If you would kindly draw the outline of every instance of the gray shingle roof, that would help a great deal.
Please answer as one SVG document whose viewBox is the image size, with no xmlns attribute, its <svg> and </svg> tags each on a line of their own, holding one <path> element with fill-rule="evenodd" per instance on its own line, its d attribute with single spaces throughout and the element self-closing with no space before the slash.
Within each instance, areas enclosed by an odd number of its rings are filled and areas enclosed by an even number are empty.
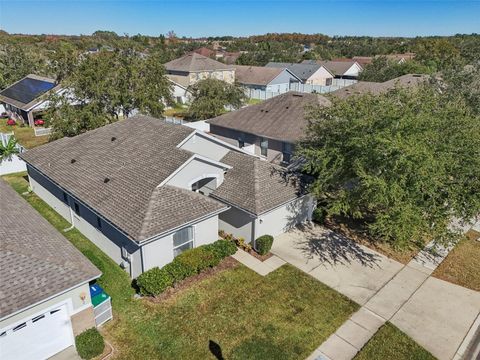
<svg viewBox="0 0 480 360">
<path fill-rule="evenodd" d="M 232 65 L 235 69 L 235 77 L 237 82 L 241 84 L 252 85 L 260 85 L 264 86 L 267 85 L 285 70 L 282 68 L 272 68 L 266 67 L 254 66 Z"/>
<path fill-rule="evenodd" d="M 204 71 L 223 70 L 227 70 L 231 68 L 229 66 L 217 61 L 207 57 L 201 55 L 196 53 L 192 53 L 166 63 L 164 65 L 167 71 L 193 72 Z"/>
<path fill-rule="evenodd" d="M 76 286 L 84 283 L 100 276 L 101 272 L 92 264 L 65 238 L 7 184 L 4 180 L 0 179 L 0 277 L 2 285 L 0 289 L 0 319 Z"/>
<path fill-rule="evenodd" d="M 303 137 L 308 121 L 305 117 L 305 107 L 310 104 L 318 104 L 326 106 L 330 105 L 330 101 L 326 98 L 320 95 L 295 92 L 287 92 L 287 93 L 274 97 L 259 104 L 248 106 L 232 112 L 227 113 L 207 121 L 211 124 L 252 134 L 282 141 L 295 142 L 299 140 Z"/>
<path fill-rule="evenodd" d="M 209 214 L 225 209 L 224 205 L 204 196 L 200 197 L 192 192 L 175 191 L 169 187 L 157 189 L 157 186 L 189 159 L 193 154 L 176 146 L 195 130 L 182 126 L 167 124 L 161 120 L 143 116 L 137 116 L 93 130 L 72 138 L 64 138 L 30 150 L 21 155 L 23 159 L 75 197 L 90 207 L 134 240 L 138 242 Z M 108 183 L 103 182 L 108 177 Z"/>
<path fill-rule="evenodd" d="M 275 68 L 286 68 L 298 78 L 302 81 L 307 80 L 322 66 L 314 63 L 288 63 L 272 62 L 266 63 L 266 67 Z"/>
<path fill-rule="evenodd" d="M 343 99 L 356 95 L 360 95 L 369 93 L 375 95 L 381 94 L 397 87 L 408 88 L 417 86 L 422 83 L 424 83 L 429 77 L 426 75 L 412 74 L 408 74 L 382 83 L 361 81 L 349 86 L 342 88 L 330 93 L 330 95 L 338 98 Z"/>
<path fill-rule="evenodd" d="M 316 63 L 326 68 L 332 73 L 337 76 L 339 76 L 344 75 L 347 70 L 349 69 L 356 63 L 359 65 L 356 61 L 327 61 L 318 60 Z"/>
<path fill-rule="evenodd" d="M 217 198 L 253 214 L 259 215 L 288 202 L 302 195 L 300 184 L 285 180 L 284 169 L 268 162 L 255 157 L 236 152 L 230 151 L 220 161 L 233 167 L 225 175 L 225 180 L 210 196 Z"/>
</svg>

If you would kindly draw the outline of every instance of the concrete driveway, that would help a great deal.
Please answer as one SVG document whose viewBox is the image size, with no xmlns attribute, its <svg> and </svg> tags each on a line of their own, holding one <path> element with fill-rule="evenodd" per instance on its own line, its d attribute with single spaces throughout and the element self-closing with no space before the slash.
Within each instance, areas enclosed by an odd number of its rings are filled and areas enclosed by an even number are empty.
<svg viewBox="0 0 480 360">
<path fill-rule="evenodd" d="M 431 277 L 433 270 L 438 264 L 433 260 L 426 261 L 421 253 L 407 265 L 401 264 L 322 227 L 316 226 L 311 228 L 295 229 L 276 238 L 272 249 L 274 254 L 362 305 L 361 313 L 368 313 L 370 320 L 374 318 L 381 322 L 390 321 L 440 360 L 460 359 L 463 350 L 468 344 L 467 338 L 475 332 L 474 325 L 475 320 L 480 323 L 480 293 Z M 361 328 L 369 328 L 355 315 L 316 350 L 321 354 L 326 354 L 331 359 L 351 359 L 374 333 L 372 330 L 367 337 L 362 335 Z M 352 328 L 347 333 L 344 328 Z M 357 344 L 355 348 L 351 344 Z"/>
<path fill-rule="evenodd" d="M 272 252 L 279 257 L 311 275 L 317 279 L 350 298 L 361 305 L 365 304 L 371 297 L 402 269 L 403 265 L 335 233 L 322 227 L 315 226 L 294 230 L 276 237 L 273 245 Z"/>
</svg>

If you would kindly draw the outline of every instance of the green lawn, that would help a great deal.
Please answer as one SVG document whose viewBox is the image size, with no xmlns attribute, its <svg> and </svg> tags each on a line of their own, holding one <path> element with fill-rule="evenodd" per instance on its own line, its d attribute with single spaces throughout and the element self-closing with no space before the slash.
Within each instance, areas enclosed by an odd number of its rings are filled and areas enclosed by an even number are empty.
<svg viewBox="0 0 480 360">
<path fill-rule="evenodd" d="M 472 230 L 467 233 L 467 238 L 459 242 L 442 263 L 437 268 L 434 272 L 433 276 L 480 292 L 480 273 L 479 269 L 480 259 L 480 241 L 477 240 L 480 236 L 478 232 Z"/>
<path fill-rule="evenodd" d="M 49 136 L 35 136 L 33 128 L 27 126 L 21 127 L 17 125 L 13 126 L 6 126 L 7 119 L 0 119 L 0 132 L 7 133 L 14 132 L 15 137 L 21 145 L 28 149 L 37 146 L 47 143 L 49 139 Z"/>
<path fill-rule="evenodd" d="M 103 272 L 100 283 L 112 297 L 114 320 L 103 326 L 103 332 L 116 351 L 115 358 L 128 359 L 138 358 L 147 359 L 213 359 L 210 350 L 212 346 L 220 349 L 225 359 L 304 359 L 358 309 L 358 305 L 295 268 L 286 265 L 263 278 L 242 265 L 215 274 L 178 293 L 166 300 L 154 304 L 147 300 L 134 300 L 128 276 L 102 252 L 75 229 L 63 234 Z M 69 224 L 34 194 L 30 193 L 23 197 L 61 232 Z M 28 184 L 22 176 L 16 174 L 3 177 L 21 194 L 27 190 Z"/>
<path fill-rule="evenodd" d="M 435 360 L 436 358 L 401 331 L 390 323 L 387 323 L 378 330 L 378 331 L 355 357 L 354 360 Z"/>
</svg>

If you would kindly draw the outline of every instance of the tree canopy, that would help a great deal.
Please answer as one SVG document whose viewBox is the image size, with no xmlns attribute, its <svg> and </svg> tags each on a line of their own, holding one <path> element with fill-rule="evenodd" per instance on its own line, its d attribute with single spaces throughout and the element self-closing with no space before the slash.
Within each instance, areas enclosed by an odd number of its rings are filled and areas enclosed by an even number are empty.
<svg viewBox="0 0 480 360">
<path fill-rule="evenodd" d="M 117 120 L 121 117 L 128 117 L 136 111 L 158 117 L 162 116 L 165 104 L 171 102 L 170 84 L 165 75 L 165 71 L 157 56 L 153 55 L 144 60 L 133 51 L 128 50 L 124 51 L 101 51 L 100 53 L 87 56 L 80 62 L 71 75 L 65 79 L 64 84 L 69 90 L 60 96 L 54 96 L 50 99 L 51 105 L 46 118 L 53 129 L 54 137 L 72 136 Z"/>
<path fill-rule="evenodd" d="M 426 85 L 416 90 L 397 89 L 380 96 L 367 95 L 335 101 L 331 107 L 316 107 L 309 110 L 310 124 L 307 138 L 299 147 L 298 155 L 304 158 L 304 170 L 315 178 L 311 189 L 330 215 L 341 215 L 366 221 L 368 230 L 373 239 L 389 242 L 397 247 L 407 247 L 413 243 L 433 239 L 441 241 L 452 239 L 453 233 L 448 227 L 453 218 L 469 219 L 480 213 L 480 118 L 472 113 L 462 97 L 447 96 L 432 86 Z"/>
<path fill-rule="evenodd" d="M 238 109 L 246 102 L 246 96 L 243 89 L 237 85 L 229 84 L 223 81 L 215 79 L 203 79 L 188 88 L 193 98 L 189 108 L 188 117 L 192 119 L 199 120 L 208 119 L 219 115 L 225 112 L 227 108 Z"/>
<path fill-rule="evenodd" d="M 364 70 L 359 74 L 359 80 L 364 81 L 384 82 L 406 74 L 428 74 L 432 72 L 428 67 L 415 61 L 411 60 L 400 63 L 396 61 L 389 61 L 386 57 L 382 56 L 373 59 L 372 63 L 365 66 Z"/>
</svg>

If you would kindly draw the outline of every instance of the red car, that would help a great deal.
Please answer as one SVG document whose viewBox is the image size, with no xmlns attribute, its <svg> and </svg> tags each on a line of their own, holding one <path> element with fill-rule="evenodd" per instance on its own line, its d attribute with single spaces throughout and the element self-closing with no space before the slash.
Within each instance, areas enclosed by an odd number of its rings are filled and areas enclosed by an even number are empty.
<svg viewBox="0 0 480 360">
<path fill-rule="evenodd" d="M 44 125 L 44 120 L 40 119 L 38 119 L 34 121 L 34 123 L 37 127 L 38 126 Z"/>
<path fill-rule="evenodd" d="M 16 125 L 16 121 L 13 119 L 8 119 L 7 121 L 7 125 L 12 126 Z"/>
</svg>

